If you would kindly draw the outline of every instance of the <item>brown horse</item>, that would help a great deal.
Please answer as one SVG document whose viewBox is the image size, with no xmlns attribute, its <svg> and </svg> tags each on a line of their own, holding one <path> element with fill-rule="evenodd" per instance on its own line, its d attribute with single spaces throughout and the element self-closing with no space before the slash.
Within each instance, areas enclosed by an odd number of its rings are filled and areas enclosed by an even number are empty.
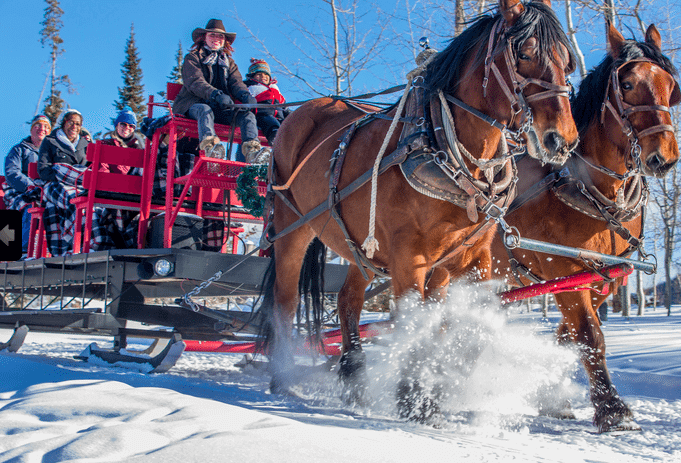
<svg viewBox="0 0 681 463">
<path fill-rule="evenodd" d="M 436 264 L 474 234 L 477 225 L 463 207 L 416 192 L 407 182 L 398 165 L 388 166 L 378 178 L 375 237 L 381 245 L 374 255 L 358 257 L 359 246 L 368 235 L 371 195 L 368 183 L 343 196 L 330 195 L 330 178 L 336 174 L 329 167 L 341 151 L 345 159 L 337 187 L 341 191 L 372 168 L 396 110 L 388 113 L 388 120 L 370 116 L 357 126 L 353 138 L 343 136 L 368 108 L 328 97 L 305 103 L 290 115 L 282 125 L 275 140 L 269 181 L 279 193 L 273 196 L 269 235 L 275 235 L 269 276 L 264 283 L 265 296 L 261 305 L 272 371 L 272 391 L 289 393 L 293 374 L 292 322 L 300 302 L 299 277 L 304 274 L 317 282 L 322 276 L 317 264 L 302 268 L 321 252 L 320 241 L 352 264 L 338 298 L 339 317 L 343 334 L 343 351 L 339 373 L 347 384 L 362 384 L 365 372 L 358 327 L 365 289 L 378 270 L 389 274 L 397 297 L 414 290 L 423 297 L 430 287 L 439 288 L 450 279 L 446 270 Z M 425 69 L 425 87 L 433 94 L 441 90 L 469 107 L 450 105 L 459 141 L 473 159 L 490 160 L 506 147 L 499 125 L 504 124 L 517 131 L 519 142 L 528 141 L 530 154 L 549 162 L 563 162 L 570 149 L 576 145 L 578 134 L 570 113 L 565 75 L 574 68 L 570 46 L 551 7 L 539 2 L 522 3 L 515 0 L 499 0 L 499 14 L 482 17 L 435 56 Z M 330 202 L 341 220 L 334 220 L 327 210 L 282 236 L 276 237 L 310 211 Z M 493 235 L 491 228 L 467 247 L 464 255 L 478 255 L 478 248 L 488 249 Z M 400 132 L 411 118 L 404 117 L 388 141 L 386 154 L 397 151 Z M 480 168 L 465 159 L 474 178 L 484 178 Z M 422 128 L 434 139 L 432 124 L 428 118 Z"/>
<path fill-rule="evenodd" d="M 669 109 L 681 99 L 673 65 L 661 52 L 660 34 L 652 24 L 648 29 L 644 43 L 626 39 L 611 25 L 607 27 L 609 54 L 582 82 L 571 107 L 580 132 L 580 145 L 565 166 L 570 173 L 542 166 L 531 158 L 519 161 L 518 209 L 514 203 L 505 218 L 509 225 L 516 227 L 522 237 L 615 255 L 628 256 L 638 248 L 642 231 L 643 215 L 642 210 L 647 198 L 647 187 L 644 176 L 664 176 L 677 162 L 679 153 Z M 637 429 L 632 413 L 619 396 L 610 378 L 605 359 L 605 343 L 596 309 L 608 295 L 602 285 L 592 290 L 554 294 L 563 318 L 558 333 L 560 339 L 574 342 L 581 348 L 581 359 L 589 377 L 592 402 L 595 408 L 594 423 L 601 432 L 619 429 Z M 546 280 L 582 271 L 592 267 L 583 261 L 514 249 L 510 257 L 499 235 L 493 242 L 493 264 L 490 268 L 492 275 L 506 275 L 511 283 L 530 284 L 535 279 Z M 467 263 L 459 260 L 448 264 L 453 273 L 460 274 Z M 609 284 L 610 292 L 616 289 L 618 282 Z"/>
</svg>

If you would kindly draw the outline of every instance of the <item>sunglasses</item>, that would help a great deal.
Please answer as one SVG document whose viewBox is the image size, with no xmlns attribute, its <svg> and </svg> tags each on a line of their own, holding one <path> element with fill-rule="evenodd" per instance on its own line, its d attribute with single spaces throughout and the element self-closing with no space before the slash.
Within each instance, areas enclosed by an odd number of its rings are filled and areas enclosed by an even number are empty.
<svg viewBox="0 0 681 463">
<path fill-rule="evenodd" d="M 127 128 L 136 128 L 136 126 L 132 124 L 130 124 L 123 122 L 119 122 L 119 125 L 121 125 Z"/>
</svg>

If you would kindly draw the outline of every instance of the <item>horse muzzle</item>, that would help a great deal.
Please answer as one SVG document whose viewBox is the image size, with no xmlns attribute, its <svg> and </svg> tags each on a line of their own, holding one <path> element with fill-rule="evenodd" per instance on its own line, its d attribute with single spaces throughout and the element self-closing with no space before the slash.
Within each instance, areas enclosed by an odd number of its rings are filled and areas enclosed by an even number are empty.
<svg viewBox="0 0 681 463">
<path fill-rule="evenodd" d="M 528 154 L 532 157 L 537 159 L 545 163 L 557 165 L 563 165 L 567 160 L 579 142 L 578 138 L 569 144 L 562 135 L 554 130 L 549 130 L 544 133 L 541 142 L 538 136 L 534 130 L 530 130 L 527 134 L 528 138 Z"/>
</svg>

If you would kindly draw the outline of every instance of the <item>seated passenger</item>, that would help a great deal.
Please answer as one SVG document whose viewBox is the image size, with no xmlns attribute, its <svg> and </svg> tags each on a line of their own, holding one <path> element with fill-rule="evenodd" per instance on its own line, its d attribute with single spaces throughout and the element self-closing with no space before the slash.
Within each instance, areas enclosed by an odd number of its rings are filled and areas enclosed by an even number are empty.
<svg viewBox="0 0 681 463">
<path fill-rule="evenodd" d="M 141 133 L 137 132 L 137 121 L 134 113 L 130 108 L 126 106 L 118 114 L 114 122 L 115 127 L 114 131 L 104 134 L 102 144 L 131 148 L 144 149 L 144 139 Z M 115 170 L 110 170 L 108 164 L 101 164 L 105 171 L 124 173 L 128 173 L 128 169 L 123 169 L 123 166 L 110 166 Z"/>
<path fill-rule="evenodd" d="M 91 251 L 98 251 L 117 248 L 136 248 L 139 212 L 97 207 L 94 212 L 93 217 Z M 129 107 L 125 107 L 117 116 L 114 122 L 115 126 L 114 131 L 105 134 L 101 144 L 140 149 L 144 149 L 144 141 L 142 135 L 136 132 L 137 122 L 135 115 Z M 99 171 L 133 175 L 142 175 L 141 169 L 131 169 L 130 166 L 102 163 Z"/>
<path fill-rule="evenodd" d="M 82 176 L 86 163 L 86 148 L 89 143 L 85 137 L 81 137 L 81 130 L 83 122 L 82 114 L 74 109 L 69 109 L 63 114 L 61 123 L 57 129 L 43 139 L 38 152 L 38 172 L 41 180 L 45 182 L 43 198 L 45 202 L 45 209 L 43 217 L 49 251 L 54 256 L 66 255 L 71 252 L 73 241 L 73 229 L 76 211 L 70 200 L 76 197 L 79 191 L 77 185 Z"/>
<path fill-rule="evenodd" d="M 28 213 L 28 207 L 31 202 L 38 199 L 30 192 L 37 186 L 35 181 L 28 177 L 28 167 L 29 163 L 38 161 L 38 150 L 42 141 L 51 130 L 51 122 L 45 115 L 38 115 L 31 120 L 30 135 L 11 148 L 5 159 L 5 175 L 6 181 L 3 185 L 5 206 L 10 209 L 23 211 L 22 218 L 22 249 L 25 254 L 28 247 L 31 217 Z"/>
<path fill-rule="evenodd" d="M 257 60 L 251 57 L 251 64 L 246 75 L 247 79 L 244 83 L 259 104 L 281 104 L 285 103 L 285 99 L 280 92 L 276 80 L 272 78 L 269 65 L 263 60 Z M 258 129 L 262 130 L 271 147 L 277 132 L 285 116 L 285 111 L 281 108 L 275 108 L 269 109 L 257 108 L 255 111 Z"/>
<path fill-rule="evenodd" d="M 231 56 L 233 50 L 232 45 L 237 34 L 226 32 L 221 20 L 210 19 L 205 28 L 197 28 L 192 32 L 193 46 L 185 58 L 182 69 L 183 86 L 173 104 L 173 111 L 177 114 L 182 114 L 197 121 L 201 149 L 209 156 L 219 158 L 226 158 L 225 149 L 216 135 L 214 128 L 214 122 L 230 125 L 234 123 L 240 127 L 242 139 L 242 149 L 246 158 L 252 162 L 258 158 L 269 157 L 270 150 L 262 147 L 259 142 L 255 114 L 249 110 L 235 110 L 231 105 L 235 103 L 255 104 L 256 100 L 249 92 L 243 81 L 237 66 Z"/>
</svg>

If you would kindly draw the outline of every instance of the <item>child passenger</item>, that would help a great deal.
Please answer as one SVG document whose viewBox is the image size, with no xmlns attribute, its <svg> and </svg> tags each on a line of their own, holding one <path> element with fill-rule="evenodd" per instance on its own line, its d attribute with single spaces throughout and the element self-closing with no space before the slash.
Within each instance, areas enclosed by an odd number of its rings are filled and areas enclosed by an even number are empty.
<svg viewBox="0 0 681 463">
<path fill-rule="evenodd" d="M 260 104 L 281 104 L 285 103 L 285 99 L 280 92 L 276 80 L 272 78 L 270 68 L 266 61 L 257 59 L 251 58 L 251 64 L 246 75 L 247 79 L 244 82 L 250 93 L 256 100 Z M 278 130 L 286 114 L 283 108 L 276 108 L 268 109 L 259 108 L 255 110 L 257 125 L 264 134 L 271 146 Z"/>
</svg>

